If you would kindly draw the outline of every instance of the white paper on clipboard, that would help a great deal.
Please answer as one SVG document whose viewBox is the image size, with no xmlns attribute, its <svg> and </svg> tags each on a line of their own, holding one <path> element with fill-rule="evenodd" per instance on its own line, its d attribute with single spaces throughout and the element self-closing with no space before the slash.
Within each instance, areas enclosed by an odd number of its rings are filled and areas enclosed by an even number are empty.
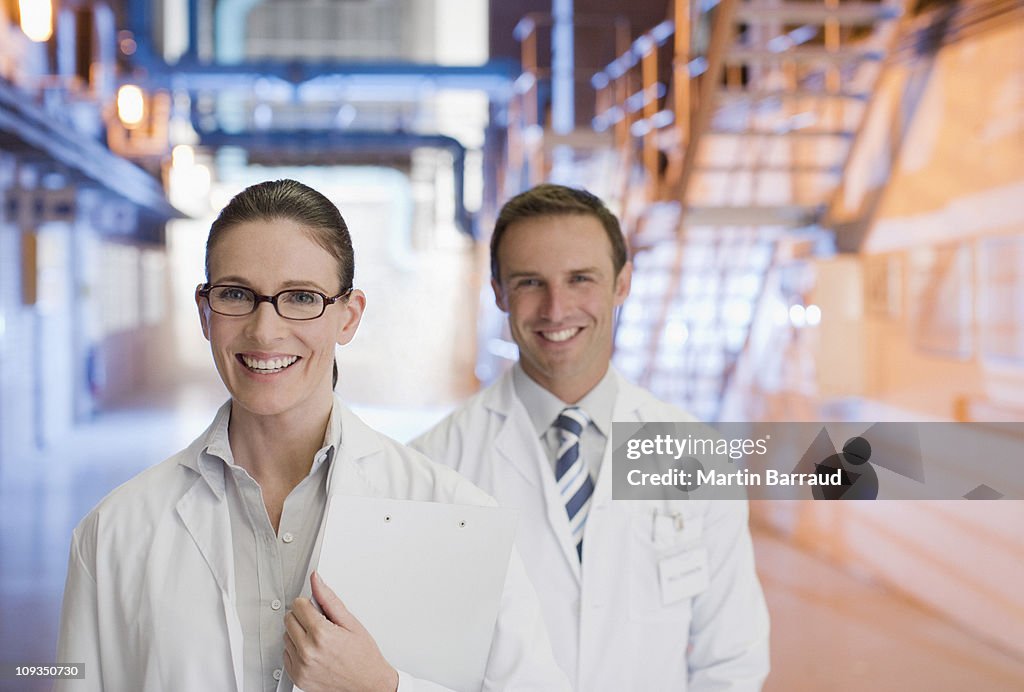
<svg viewBox="0 0 1024 692">
<path fill-rule="evenodd" d="M 330 500 L 317 571 L 374 638 L 385 658 L 396 668 L 460 692 L 481 689 L 515 533 L 515 510 L 503 508 L 336 495 Z"/>
</svg>

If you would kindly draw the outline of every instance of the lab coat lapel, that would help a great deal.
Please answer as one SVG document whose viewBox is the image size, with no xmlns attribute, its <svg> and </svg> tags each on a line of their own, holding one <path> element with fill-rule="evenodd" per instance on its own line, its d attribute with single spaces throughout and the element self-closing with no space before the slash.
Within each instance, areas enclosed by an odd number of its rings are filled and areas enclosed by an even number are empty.
<svg viewBox="0 0 1024 692">
<path fill-rule="evenodd" d="M 385 451 L 380 441 L 380 434 L 373 430 L 354 413 L 338 400 L 336 399 L 337 427 L 332 433 L 336 441 L 340 441 L 328 480 L 327 494 L 329 498 L 336 494 L 367 496 L 385 496 L 388 489 L 378 487 L 366 474 L 358 463 L 365 458 Z"/>
<path fill-rule="evenodd" d="M 334 427 L 330 433 L 336 445 L 336 453 L 329 472 L 327 483 L 328 507 L 320 527 L 306 572 L 306 577 L 300 595 L 307 598 L 311 596 L 309 577 L 318 563 L 328 514 L 334 495 L 381 496 L 386 494 L 384 490 L 376 487 L 366 476 L 358 464 L 359 460 L 378 452 L 382 449 L 376 433 L 336 398 L 334 413 L 331 423 Z"/>
<path fill-rule="evenodd" d="M 567 564 L 578 582 L 581 578 L 581 568 L 567 513 L 556 483 L 550 462 L 523 405 L 515 395 L 511 371 L 505 373 L 494 390 L 494 395 L 486 405 L 503 419 L 495 439 L 495 449 L 503 460 L 511 464 L 529 484 L 541 487 L 544 496 L 549 527 L 555 535 Z"/>
<path fill-rule="evenodd" d="M 645 391 L 626 381 L 617 371 L 613 371 L 617 381 L 617 392 L 613 409 L 612 422 L 631 422 L 641 420 L 640 409 L 645 400 Z M 592 507 L 603 505 L 612 500 L 613 473 L 612 468 L 613 444 L 612 430 L 609 431 L 595 488 Z"/>
<path fill-rule="evenodd" d="M 511 465 L 526 482 L 533 486 L 541 486 L 541 478 L 538 474 L 535 458 L 541 453 L 541 448 L 527 414 L 521 403 L 515 395 L 511 371 L 503 375 L 494 389 L 488 390 L 484 404 L 490 411 L 498 417 L 498 431 L 494 439 L 494 447 L 503 460 Z M 531 453 L 530 439 L 534 442 L 535 450 Z"/>
<path fill-rule="evenodd" d="M 243 672 L 243 646 L 241 625 L 237 615 L 232 540 L 228 510 L 223 487 L 217 493 L 198 475 L 194 482 L 177 503 L 176 510 L 183 523 L 209 567 L 221 592 L 225 619 L 232 659 L 232 666 L 237 690 L 242 690 Z"/>
</svg>

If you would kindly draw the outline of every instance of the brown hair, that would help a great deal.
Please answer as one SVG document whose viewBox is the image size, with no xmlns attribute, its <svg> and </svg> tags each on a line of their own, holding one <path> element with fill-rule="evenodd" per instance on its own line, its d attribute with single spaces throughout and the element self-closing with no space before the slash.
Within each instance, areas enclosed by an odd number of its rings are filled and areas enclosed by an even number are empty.
<svg viewBox="0 0 1024 692">
<path fill-rule="evenodd" d="M 502 238 L 510 225 L 528 219 L 545 216 L 572 215 L 589 215 L 600 221 L 610 241 L 614 269 L 617 277 L 628 258 L 626 245 L 618 219 L 598 197 L 587 191 L 555 184 L 545 183 L 517 195 L 508 201 L 500 210 L 490 242 L 490 255 L 492 278 L 500 283 L 498 250 Z"/>
<path fill-rule="evenodd" d="M 211 226 L 206 248 L 205 264 L 207 280 L 209 281 L 209 264 L 211 251 L 224 231 L 239 224 L 256 221 L 269 221 L 275 219 L 286 219 L 296 222 L 307 230 L 311 238 L 335 258 L 338 262 L 341 293 L 351 288 L 354 276 L 354 255 L 348 227 L 337 207 L 321 193 L 297 181 L 286 179 L 259 183 L 247 188 L 234 197 L 220 213 Z"/>
</svg>

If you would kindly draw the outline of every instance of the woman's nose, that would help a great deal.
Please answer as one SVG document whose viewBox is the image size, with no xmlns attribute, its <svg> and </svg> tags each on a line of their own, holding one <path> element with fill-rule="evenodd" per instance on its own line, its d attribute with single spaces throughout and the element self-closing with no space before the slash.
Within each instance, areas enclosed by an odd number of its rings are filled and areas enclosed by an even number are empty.
<svg viewBox="0 0 1024 692">
<path fill-rule="evenodd" d="M 256 305 L 256 310 L 249 315 L 245 334 L 250 338 L 260 343 L 268 343 L 282 337 L 282 333 L 286 328 L 286 320 L 278 314 L 273 304 L 266 302 L 262 302 Z"/>
</svg>

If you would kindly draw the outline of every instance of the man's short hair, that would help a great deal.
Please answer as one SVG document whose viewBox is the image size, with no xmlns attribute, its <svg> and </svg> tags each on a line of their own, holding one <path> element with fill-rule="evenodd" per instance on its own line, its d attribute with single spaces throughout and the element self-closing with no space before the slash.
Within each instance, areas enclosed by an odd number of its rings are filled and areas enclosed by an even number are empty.
<svg viewBox="0 0 1024 692">
<path fill-rule="evenodd" d="M 502 238 L 509 226 L 517 222 L 538 217 L 566 215 L 589 215 L 600 221 L 610 242 L 614 269 L 617 277 L 627 260 L 627 248 L 618 219 L 598 197 L 587 191 L 545 182 L 511 198 L 500 210 L 490 242 L 490 254 L 492 278 L 500 283 L 498 250 Z"/>
</svg>

